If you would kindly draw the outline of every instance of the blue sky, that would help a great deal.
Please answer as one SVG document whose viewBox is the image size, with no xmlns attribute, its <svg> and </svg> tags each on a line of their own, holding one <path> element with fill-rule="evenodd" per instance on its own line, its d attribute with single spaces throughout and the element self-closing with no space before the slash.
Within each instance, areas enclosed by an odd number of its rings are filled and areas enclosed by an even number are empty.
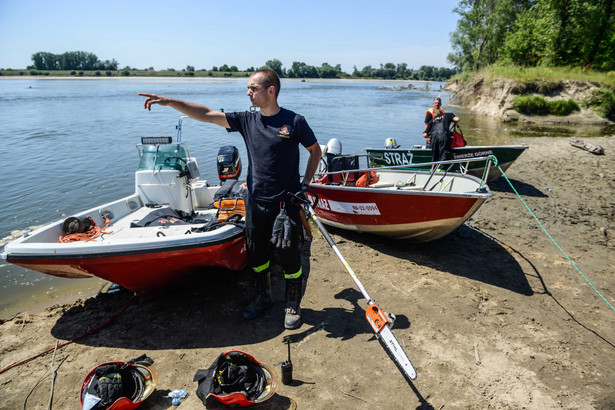
<svg viewBox="0 0 615 410">
<path fill-rule="evenodd" d="M 296 60 L 319 67 L 324 61 L 332 65 L 341 64 L 343 71 L 351 72 L 355 65 L 360 69 L 367 65 L 378 66 L 385 63 L 407 63 L 411 69 L 425 65 L 451 67 L 446 58 L 450 50 L 450 33 L 456 29 L 457 14 L 452 12 L 459 0 L 417 1 L 363 1 L 313 0 L 309 2 L 260 0 L 182 1 L 102 0 L 0 0 L 0 68 L 23 68 L 32 64 L 31 55 L 42 50 L 58 54 L 67 51 L 85 51 L 95 53 L 100 60 L 116 59 L 121 66 L 183 69 L 189 64 L 199 69 L 226 64 L 237 66 L 240 70 L 251 66 L 260 67 L 268 60 L 278 58 L 286 69 Z"/>
</svg>

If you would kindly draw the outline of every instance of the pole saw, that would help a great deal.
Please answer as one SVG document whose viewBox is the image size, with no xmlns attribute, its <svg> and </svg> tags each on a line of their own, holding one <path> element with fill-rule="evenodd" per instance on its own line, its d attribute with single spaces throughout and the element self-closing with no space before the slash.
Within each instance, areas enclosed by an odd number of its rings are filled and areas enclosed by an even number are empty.
<svg viewBox="0 0 615 410">
<path fill-rule="evenodd" d="M 321 232 L 326 241 L 333 250 L 348 272 L 366 300 L 368 304 L 366 311 L 366 318 L 373 330 L 376 337 L 391 358 L 395 363 L 405 378 L 412 380 L 416 379 L 416 371 L 404 350 L 392 332 L 391 328 L 395 319 L 394 315 L 383 311 L 369 295 L 340 251 L 320 220 L 316 216 L 311 204 L 303 195 L 307 192 L 314 197 L 314 208 L 318 204 L 318 194 L 310 189 L 303 189 L 296 194 L 288 192 L 297 202 L 303 205 L 305 210 L 307 219 L 311 217 Z"/>
</svg>

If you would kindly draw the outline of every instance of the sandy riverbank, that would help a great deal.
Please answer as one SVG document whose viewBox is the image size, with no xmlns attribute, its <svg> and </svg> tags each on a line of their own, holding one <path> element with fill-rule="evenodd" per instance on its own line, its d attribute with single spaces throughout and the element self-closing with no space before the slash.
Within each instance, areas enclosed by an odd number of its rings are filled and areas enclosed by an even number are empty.
<svg viewBox="0 0 615 410">
<path fill-rule="evenodd" d="M 437 409 L 472 408 L 611 408 L 615 407 L 615 312 L 601 299 L 546 236 L 503 179 L 491 184 L 494 195 L 466 225 L 442 240 L 420 245 L 330 230 L 341 251 L 380 307 L 399 316 L 393 331 L 419 371 L 413 386 L 407 384 L 374 338 L 364 317 L 364 303 L 350 278 L 324 240 L 318 236 L 312 246 L 312 268 L 303 306 L 304 325 L 296 331 L 283 330 L 283 303 L 279 280 L 274 281 L 278 303 L 261 319 L 246 323 L 238 317 L 247 300 L 245 278 L 237 274 L 191 282 L 160 298 L 138 301 L 107 327 L 57 351 L 55 361 L 59 366 L 54 389 L 54 408 L 79 408 L 78 394 L 83 379 L 94 366 L 105 361 L 126 360 L 146 352 L 154 360 L 159 376 L 158 390 L 143 404 L 142 409 L 171 409 L 168 390 L 187 387 L 189 395 L 180 406 L 187 409 L 204 408 L 194 393 L 193 373 L 209 366 L 219 353 L 232 348 L 243 349 L 279 371 L 279 363 L 286 359 L 285 336 L 291 337 L 295 382 L 289 386 L 280 385 L 275 397 L 259 408 L 362 409 L 405 409 L 423 406 Z M 615 136 L 591 139 L 592 143 L 603 146 L 606 154 L 600 157 L 571 146 L 565 138 L 541 138 L 522 140 L 531 146 L 508 171 L 511 181 L 554 239 L 609 302 L 615 305 Z M 50 307 L 39 314 L 23 314 L 0 324 L 0 369 L 75 337 L 105 322 L 125 305 L 131 296 L 122 292 Z M 0 375 L 1 408 L 22 408 L 29 393 L 28 408 L 44 407 L 48 402 L 52 376 L 48 374 L 37 384 L 51 363 L 51 353 Z"/>
</svg>

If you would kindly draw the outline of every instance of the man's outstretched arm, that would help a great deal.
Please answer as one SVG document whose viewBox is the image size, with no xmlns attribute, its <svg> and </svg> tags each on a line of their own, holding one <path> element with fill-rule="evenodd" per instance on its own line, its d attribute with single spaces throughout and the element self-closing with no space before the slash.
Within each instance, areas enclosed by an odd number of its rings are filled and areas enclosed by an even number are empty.
<svg viewBox="0 0 615 410">
<path fill-rule="evenodd" d="M 144 108 L 151 111 L 151 106 L 156 104 L 164 106 L 169 106 L 181 112 L 194 119 L 204 122 L 213 123 L 226 128 L 230 127 L 224 113 L 219 111 L 213 110 L 205 106 L 180 100 L 149 93 L 139 93 L 138 95 L 146 97 L 144 104 Z"/>
</svg>

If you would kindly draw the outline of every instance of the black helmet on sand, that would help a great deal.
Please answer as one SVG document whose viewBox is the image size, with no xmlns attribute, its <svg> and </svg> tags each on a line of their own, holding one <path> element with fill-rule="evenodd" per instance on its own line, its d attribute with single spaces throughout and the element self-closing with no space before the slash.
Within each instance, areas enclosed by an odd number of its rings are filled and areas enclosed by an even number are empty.
<svg viewBox="0 0 615 410">
<path fill-rule="evenodd" d="M 206 406 L 213 405 L 212 400 L 220 402 L 226 405 L 244 407 L 265 401 L 274 395 L 277 383 L 272 370 L 246 353 L 238 350 L 231 350 L 220 355 L 208 369 L 199 369 L 194 376 L 194 381 L 198 383 L 196 393 Z"/>
</svg>

